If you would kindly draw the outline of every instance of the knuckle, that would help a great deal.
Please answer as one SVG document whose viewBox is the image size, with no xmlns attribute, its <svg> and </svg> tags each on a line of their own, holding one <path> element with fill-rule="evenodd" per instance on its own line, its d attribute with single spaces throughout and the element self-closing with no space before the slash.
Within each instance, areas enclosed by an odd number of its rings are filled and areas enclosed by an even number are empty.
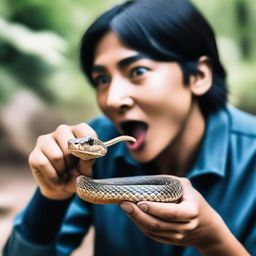
<svg viewBox="0 0 256 256">
<path fill-rule="evenodd" d="M 85 123 L 82 122 L 78 124 L 75 126 L 78 128 L 87 128 L 87 130 L 90 126 Z"/>
<path fill-rule="evenodd" d="M 190 222 L 185 225 L 184 226 L 181 230 L 181 233 L 185 234 L 193 232 L 197 227 L 197 223 L 193 221 Z"/>
<path fill-rule="evenodd" d="M 77 130 L 79 130 L 85 132 L 89 133 L 87 134 L 94 137 L 97 138 L 97 133 L 95 132 L 93 128 L 91 128 L 88 124 L 84 123 L 80 123 L 72 127 Z"/>
<path fill-rule="evenodd" d="M 197 219 L 194 220 L 189 223 L 189 231 L 193 231 L 197 229 L 199 222 Z"/>
<path fill-rule="evenodd" d="M 56 131 L 60 131 L 61 133 L 61 131 L 69 129 L 69 126 L 65 124 L 61 124 L 57 126 L 59 127 L 56 128 Z"/>
<path fill-rule="evenodd" d="M 183 184 L 186 185 L 191 185 L 191 183 L 189 179 L 185 177 L 181 177 L 183 178 L 180 178 Z"/>
<path fill-rule="evenodd" d="M 30 166 L 36 168 L 41 167 L 45 167 L 48 163 L 48 159 L 43 157 L 42 156 L 40 151 L 39 151 L 35 148 L 30 154 L 28 158 L 28 162 Z"/>
<path fill-rule="evenodd" d="M 61 163 L 62 163 L 64 157 L 63 154 L 55 152 L 52 152 L 51 157 L 51 161 L 53 161 L 53 162 L 58 164 Z"/>
<path fill-rule="evenodd" d="M 52 137 L 55 138 L 60 136 L 60 135 L 68 133 L 71 129 L 71 127 L 65 124 L 60 124 L 60 126 L 59 124 L 53 133 L 52 132 Z"/>
<path fill-rule="evenodd" d="M 42 135 L 38 136 L 37 140 L 37 144 L 41 144 L 47 139 L 48 135 L 49 134 L 44 134 L 46 135 Z"/>
<path fill-rule="evenodd" d="M 33 161 L 33 165 L 31 165 L 40 169 L 42 169 L 46 167 L 48 165 L 49 161 L 46 159 L 42 158 L 38 158 Z"/>
<path fill-rule="evenodd" d="M 31 167 L 35 167 L 36 169 L 36 167 L 45 166 L 46 162 L 45 160 L 39 157 L 38 156 L 38 155 L 35 149 L 30 153 L 30 154 L 28 158 L 28 162 Z"/>
<path fill-rule="evenodd" d="M 176 242 L 180 242 L 185 238 L 185 234 L 181 233 L 175 233 L 173 236 L 173 240 Z"/>
<path fill-rule="evenodd" d="M 35 164 L 35 159 L 34 154 L 35 156 L 34 150 L 29 154 L 28 161 L 28 162 L 30 166 L 34 166 Z"/>
<path fill-rule="evenodd" d="M 190 215 L 190 219 L 194 219 L 198 217 L 199 213 L 198 208 L 196 207 L 190 207 L 189 211 L 188 209 L 188 214 Z"/>
</svg>

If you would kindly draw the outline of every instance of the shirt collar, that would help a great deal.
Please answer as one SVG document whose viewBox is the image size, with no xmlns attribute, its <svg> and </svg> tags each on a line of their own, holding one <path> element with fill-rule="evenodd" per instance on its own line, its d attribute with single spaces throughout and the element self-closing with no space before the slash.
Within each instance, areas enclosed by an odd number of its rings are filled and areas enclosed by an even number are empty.
<svg viewBox="0 0 256 256">
<path fill-rule="evenodd" d="M 206 123 L 206 128 L 202 144 L 196 161 L 192 169 L 188 174 L 188 178 L 192 178 L 200 175 L 209 174 L 214 174 L 221 177 L 224 177 L 228 151 L 228 147 L 229 133 L 230 125 L 229 116 L 226 109 L 222 109 L 217 111 L 209 116 Z"/>
<path fill-rule="evenodd" d="M 227 158 L 228 145 L 229 129 L 229 117 L 226 109 L 222 109 L 217 111 L 209 116 L 206 123 L 206 128 L 202 144 L 197 158 L 193 167 L 189 173 L 188 173 L 187 177 L 190 178 L 207 174 L 213 174 L 221 177 L 225 177 L 225 169 Z M 123 161 L 136 167 L 140 167 L 142 165 L 133 159 L 124 143 L 120 143 L 117 149 L 113 152 L 112 159 L 121 159 Z"/>
</svg>

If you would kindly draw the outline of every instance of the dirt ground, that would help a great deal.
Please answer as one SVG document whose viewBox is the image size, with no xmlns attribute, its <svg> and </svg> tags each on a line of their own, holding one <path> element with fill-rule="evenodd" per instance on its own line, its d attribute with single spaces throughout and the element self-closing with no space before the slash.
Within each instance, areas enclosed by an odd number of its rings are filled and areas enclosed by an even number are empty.
<svg viewBox="0 0 256 256">
<path fill-rule="evenodd" d="M 12 226 L 12 222 L 14 217 L 27 203 L 31 197 L 36 187 L 35 183 L 28 167 L 25 163 L 21 164 L 0 163 L 0 256 L 3 247 L 10 233 Z M 93 240 L 93 236 L 94 232 L 92 227 L 88 235 L 84 240 L 82 246 L 75 251 L 71 256 L 89 256 L 93 255 L 93 250 L 92 246 Z"/>
</svg>

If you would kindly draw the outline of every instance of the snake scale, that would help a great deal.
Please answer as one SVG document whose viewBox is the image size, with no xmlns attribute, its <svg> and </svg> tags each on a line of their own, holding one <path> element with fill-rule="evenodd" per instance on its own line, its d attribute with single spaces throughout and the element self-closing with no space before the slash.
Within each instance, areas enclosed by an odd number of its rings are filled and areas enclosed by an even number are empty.
<svg viewBox="0 0 256 256">
<path fill-rule="evenodd" d="M 92 203 L 101 204 L 117 204 L 123 201 L 139 202 L 140 201 L 169 202 L 176 202 L 181 198 L 183 190 L 180 180 L 174 177 L 166 175 L 137 176 L 117 178 L 101 179 L 94 179 L 82 175 L 77 178 L 76 185 L 76 190 L 79 197 L 84 200 Z M 107 152 L 107 147 L 121 141 L 131 141 L 135 143 L 136 139 L 130 136 L 120 136 L 106 142 L 103 142 L 98 139 L 89 137 L 79 138 L 73 138 L 68 141 L 68 150 L 74 155 L 84 160 L 89 160 L 104 156 Z"/>
</svg>

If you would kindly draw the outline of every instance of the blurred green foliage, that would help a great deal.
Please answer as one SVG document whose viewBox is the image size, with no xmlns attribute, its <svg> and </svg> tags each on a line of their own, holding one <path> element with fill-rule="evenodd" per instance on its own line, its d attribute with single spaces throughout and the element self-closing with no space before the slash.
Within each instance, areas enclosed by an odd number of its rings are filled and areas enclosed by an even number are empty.
<svg viewBox="0 0 256 256">
<path fill-rule="evenodd" d="M 74 1 L 68 0 L 0 0 L 0 106 L 6 104 L 15 91 L 27 87 L 46 102 L 53 105 L 63 104 L 68 105 L 77 105 L 86 103 L 95 105 L 94 93 L 81 72 L 79 66 L 79 41 L 84 31 L 97 15 L 111 6 L 122 1 L 118 0 L 78 0 Z M 204 14 L 216 31 L 221 56 L 229 75 L 230 101 L 237 106 L 250 112 L 256 113 L 256 78 L 254 72 L 256 65 L 256 14 L 256 0 L 218 0 L 212 1 L 192 0 Z"/>
</svg>

